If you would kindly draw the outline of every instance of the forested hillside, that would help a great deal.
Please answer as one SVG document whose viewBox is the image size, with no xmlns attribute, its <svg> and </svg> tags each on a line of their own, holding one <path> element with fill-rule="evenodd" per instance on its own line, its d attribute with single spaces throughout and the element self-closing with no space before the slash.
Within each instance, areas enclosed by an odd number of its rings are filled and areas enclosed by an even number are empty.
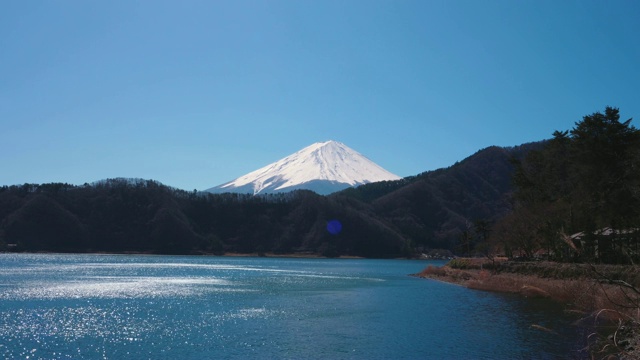
<svg viewBox="0 0 640 360">
<path fill-rule="evenodd" d="M 614 263 L 634 263 L 640 260 L 640 131 L 631 124 L 631 119 L 621 122 L 618 108 L 607 107 L 603 113 L 598 112 L 585 116 L 570 130 L 554 132 L 553 137 L 541 150 L 530 152 L 517 166 L 515 177 L 514 211 L 496 225 L 489 246 L 508 255 L 516 255 L 530 258 L 539 253 L 557 260 Z"/>
<path fill-rule="evenodd" d="M 489 147 L 450 167 L 399 180 L 369 184 L 327 196 L 321 196 L 307 190 L 275 195 L 205 194 L 174 189 L 150 180 L 112 179 L 81 186 L 57 184 L 6 186 L 0 188 L 0 247 L 20 251 L 115 252 L 141 252 L 178 254 L 201 253 L 311 253 L 329 256 L 352 255 L 371 257 L 388 257 L 409 256 L 429 248 L 442 248 L 464 253 L 471 251 L 469 230 L 480 223 L 488 226 L 509 212 L 513 158 L 522 158 L 530 149 L 541 147 L 540 142 L 513 148 Z M 327 231 L 327 223 L 334 219 L 339 220 L 343 227 L 337 235 Z"/>
<path fill-rule="evenodd" d="M 323 197 L 308 191 L 297 191 L 285 194 L 258 196 L 231 194 L 212 195 L 187 192 L 170 188 L 153 181 L 113 179 L 91 185 L 73 186 L 64 184 L 26 185 L 0 188 L 0 237 L 5 248 L 10 244 L 18 245 L 16 250 L 31 251 L 105 252 L 145 252 L 175 254 L 240 252 L 245 253 L 272 251 L 278 253 L 310 252 L 328 255 L 349 254 L 373 257 L 403 256 L 410 254 L 403 238 L 356 202 L 348 199 Z M 340 233 L 333 235 L 326 230 L 326 223 L 332 219 L 339 219 L 345 225 Z"/>
<path fill-rule="evenodd" d="M 510 198 L 512 187 L 513 162 L 520 158 L 533 149 L 541 148 L 543 143 L 533 143 L 511 148 L 489 147 L 448 168 L 428 172 L 396 182 L 381 182 L 346 190 L 342 194 L 359 199 L 370 204 L 377 216 L 388 222 L 415 245 L 434 248 L 446 248 L 461 253 L 467 252 L 463 243 L 470 240 L 466 236 L 476 224 L 483 223 L 488 226 L 507 214 L 511 208 Z"/>
</svg>

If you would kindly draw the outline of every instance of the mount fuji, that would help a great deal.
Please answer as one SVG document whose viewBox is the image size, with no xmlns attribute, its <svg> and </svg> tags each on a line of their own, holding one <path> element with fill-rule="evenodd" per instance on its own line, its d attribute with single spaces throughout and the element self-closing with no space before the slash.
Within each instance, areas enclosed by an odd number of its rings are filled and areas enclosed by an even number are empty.
<svg viewBox="0 0 640 360">
<path fill-rule="evenodd" d="M 224 184 L 204 190 L 213 193 L 223 193 L 227 192 L 260 194 L 286 192 L 298 189 L 306 189 L 324 195 L 347 188 L 369 183 L 390 180 L 397 180 L 401 177 L 387 171 L 356 151 L 337 141 L 327 141 L 315 143 L 305 148 L 280 160 Z"/>
</svg>

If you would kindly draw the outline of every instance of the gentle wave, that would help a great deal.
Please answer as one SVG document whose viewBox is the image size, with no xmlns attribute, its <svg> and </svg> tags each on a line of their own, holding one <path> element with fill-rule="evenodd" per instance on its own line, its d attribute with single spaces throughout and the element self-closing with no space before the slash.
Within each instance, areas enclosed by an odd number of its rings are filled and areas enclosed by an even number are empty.
<svg viewBox="0 0 640 360">
<path fill-rule="evenodd" d="M 239 288 L 228 288 L 235 284 L 225 279 L 203 278 L 161 277 L 110 277 L 95 277 L 72 281 L 66 281 L 58 283 L 38 282 L 28 283 L 14 289 L 9 289 L 0 294 L 0 299 L 26 299 L 30 298 L 49 299 L 72 298 L 102 298 L 106 299 L 117 298 L 126 298 L 188 296 L 199 295 L 206 292 L 225 291 L 247 291 Z"/>
</svg>

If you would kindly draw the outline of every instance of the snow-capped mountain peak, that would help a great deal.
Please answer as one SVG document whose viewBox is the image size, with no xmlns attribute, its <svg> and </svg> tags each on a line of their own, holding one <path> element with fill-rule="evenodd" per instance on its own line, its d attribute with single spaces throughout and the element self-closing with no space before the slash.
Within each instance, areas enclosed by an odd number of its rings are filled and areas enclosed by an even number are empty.
<svg viewBox="0 0 640 360">
<path fill-rule="evenodd" d="M 326 194 L 349 187 L 379 181 L 400 179 L 401 178 L 387 171 L 356 151 L 337 141 L 326 141 L 313 144 L 278 161 L 240 177 L 227 183 L 211 188 L 205 191 L 217 193 L 227 192 L 250 193 L 256 194 L 263 193 L 285 192 L 297 189 L 307 189 L 315 191 L 320 194 Z"/>
</svg>

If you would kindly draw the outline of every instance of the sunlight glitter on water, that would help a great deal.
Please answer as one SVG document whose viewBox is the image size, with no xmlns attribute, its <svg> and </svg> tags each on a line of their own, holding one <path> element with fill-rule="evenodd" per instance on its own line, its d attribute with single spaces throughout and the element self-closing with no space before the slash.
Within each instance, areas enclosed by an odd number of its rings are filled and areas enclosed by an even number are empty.
<svg viewBox="0 0 640 360">
<path fill-rule="evenodd" d="M 7 267 L 4 274 L 10 278 L 14 274 L 21 277 L 26 275 L 25 281 L 18 284 L 7 283 L 2 286 L 4 291 L 0 292 L 0 299 L 114 299 L 172 297 L 181 298 L 217 292 L 251 292 L 256 290 L 242 282 L 232 281 L 231 278 L 237 278 L 239 273 L 244 272 L 259 274 L 272 274 L 278 278 L 266 277 L 264 281 L 273 284 L 306 284 L 305 278 L 332 281 L 385 281 L 378 278 L 363 278 L 304 270 L 284 269 L 275 267 L 232 264 L 225 264 L 170 262 L 125 262 L 100 261 L 59 264 L 42 263 L 15 268 Z M 167 278 L 166 272 L 173 270 L 176 276 Z M 91 260 L 103 260 L 100 256 Z M 45 274 L 47 281 L 41 281 Z"/>
<path fill-rule="evenodd" d="M 234 311 L 230 311 L 224 312 L 220 314 L 213 314 L 213 318 L 220 321 L 227 321 L 235 319 L 245 320 L 256 319 L 260 318 L 263 319 L 278 315 L 284 315 L 286 312 L 282 311 L 269 310 L 263 307 L 264 308 L 247 308 L 239 309 Z"/>
<path fill-rule="evenodd" d="M 0 338 L 12 345 L 5 348 L 4 355 L 0 346 L 0 357 L 9 358 L 83 358 L 85 354 L 89 352 L 93 353 L 104 352 L 106 347 L 113 346 L 129 346 L 134 343 L 141 342 L 147 333 L 157 331 L 160 327 L 156 316 L 137 306 L 126 307 L 119 309 L 90 306 L 77 307 L 19 309 L 12 311 L 0 312 Z M 95 338 L 103 339 L 102 343 L 86 343 L 87 340 Z M 78 348 L 74 353 L 69 351 L 69 344 L 77 344 Z M 32 352 L 35 348 L 40 349 L 38 353 Z M 145 318 L 139 315 L 145 313 Z"/>
<path fill-rule="evenodd" d="M 149 277 L 92 277 L 79 280 L 59 282 L 61 283 L 38 282 L 28 283 L 16 288 L 8 289 L 0 294 L 0 299 L 29 299 L 84 298 L 88 299 L 95 298 L 109 299 L 116 298 L 173 297 L 195 296 L 206 292 L 225 291 L 245 291 L 239 288 L 231 288 L 232 282 L 224 279 L 208 278 Z"/>
<path fill-rule="evenodd" d="M 84 263 L 72 264 L 49 266 L 49 265 L 34 266 L 28 269 L 29 271 L 42 272 L 70 272 L 100 270 L 110 270 L 114 271 L 123 270 L 130 271 L 134 269 L 160 269 L 179 268 L 188 269 L 211 270 L 251 271 L 268 272 L 279 273 L 283 272 L 298 273 L 309 273 L 306 271 L 302 271 L 278 269 L 265 267 L 257 267 L 221 264 L 197 264 L 175 263 Z M 20 269 L 7 269 L 7 271 L 23 271 L 24 267 Z"/>
<path fill-rule="evenodd" d="M 402 358 L 554 358 L 551 354 L 566 354 L 570 350 L 559 336 L 530 331 L 530 323 L 540 323 L 561 333 L 557 315 L 549 317 L 536 310 L 518 311 L 519 300 L 416 279 L 406 276 L 425 266 L 422 262 L 384 260 L 322 260 L 148 256 L 54 255 L 0 255 L 0 359 L 124 359 L 226 358 L 231 359 L 261 358 L 374 359 Z M 546 343 L 544 354 L 534 344 Z M 540 314 L 539 318 L 529 319 L 528 314 Z M 478 332 L 486 324 L 492 325 Z"/>
</svg>

